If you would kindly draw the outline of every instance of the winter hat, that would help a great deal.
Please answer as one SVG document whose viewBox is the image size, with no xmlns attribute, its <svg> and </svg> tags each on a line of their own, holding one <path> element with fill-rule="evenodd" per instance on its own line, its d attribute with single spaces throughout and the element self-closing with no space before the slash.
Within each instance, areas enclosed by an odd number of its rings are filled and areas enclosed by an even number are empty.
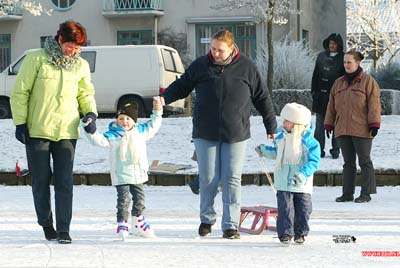
<svg viewBox="0 0 400 268">
<path fill-rule="evenodd" d="M 281 112 L 280 116 L 284 119 L 294 123 L 297 124 L 305 125 L 309 125 L 311 121 L 311 112 L 308 108 L 303 105 L 293 102 L 294 103 L 289 103 L 285 105 Z"/>
<path fill-rule="evenodd" d="M 126 103 L 118 109 L 116 118 L 117 117 L 122 114 L 126 115 L 130 117 L 136 122 L 137 122 L 138 114 L 138 108 L 136 103 Z"/>
</svg>

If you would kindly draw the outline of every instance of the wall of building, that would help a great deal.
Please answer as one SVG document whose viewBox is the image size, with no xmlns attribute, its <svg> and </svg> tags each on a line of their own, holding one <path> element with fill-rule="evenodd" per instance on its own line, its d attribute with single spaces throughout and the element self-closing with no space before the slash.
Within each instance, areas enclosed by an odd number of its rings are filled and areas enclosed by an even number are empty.
<svg viewBox="0 0 400 268">
<path fill-rule="evenodd" d="M 102 0 L 77 0 L 69 11 L 60 11 L 54 10 L 51 16 L 44 15 L 36 17 L 25 11 L 21 20 L 17 21 L 8 21 L 0 20 L 0 34 L 11 34 L 11 59 L 13 60 L 28 48 L 36 48 L 40 46 L 40 36 L 55 35 L 59 23 L 69 19 L 73 19 L 80 22 L 87 28 L 90 45 L 115 45 L 117 41 L 117 31 L 126 30 L 154 30 L 154 17 L 105 18 L 102 14 Z M 328 1 L 322 0 L 291 0 L 294 7 L 300 2 L 301 15 L 289 15 L 289 22 L 285 25 L 274 25 L 273 39 L 278 40 L 288 33 L 296 40 L 300 40 L 302 29 L 309 31 L 310 48 L 321 51 L 321 43 L 324 37 L 333 32 L 339 32 L 345 37 L 346 26 L 345 13 L 345 0 Z M 159 20 L 159 30 L 170 27 L 177 32 L 186 32 L 191 55 L 195 57 L 196 36 L 194 23 L 187 23 L 191 19 L 202 18 L 211 22 L 225 18 L 229 20 L 235 17 L 251 17 L 249 10 L 243 9 L 228 11 L 209 9 L 216 2 L 211 0 L 163 0 L 164 14 Z M 265 43 L 265 25 L 259 23 L 256 27 L 257 41 L 257 52 Z M 54 8 L 48 0 L 37 1 L 46 9 Z"/>
</svg>

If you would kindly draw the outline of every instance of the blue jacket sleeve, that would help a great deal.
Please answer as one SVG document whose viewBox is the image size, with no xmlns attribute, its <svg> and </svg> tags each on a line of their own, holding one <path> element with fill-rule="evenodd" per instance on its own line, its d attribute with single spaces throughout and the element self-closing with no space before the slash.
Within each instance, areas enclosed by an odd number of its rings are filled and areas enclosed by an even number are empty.
<svg viewBox="0 0 400 268">
<path fill-rule="evenodd" d="M 302 174 L 306 177 L 310 177 L 318 168 L 320 163 L 320 148 L 319 144 L 315 138 L 311 136 L 308 137 L 308 138 L 304 140 L 305 145 L 308 149 L 307 157 L 307 161 L 299 171 Z"/>
</svg>

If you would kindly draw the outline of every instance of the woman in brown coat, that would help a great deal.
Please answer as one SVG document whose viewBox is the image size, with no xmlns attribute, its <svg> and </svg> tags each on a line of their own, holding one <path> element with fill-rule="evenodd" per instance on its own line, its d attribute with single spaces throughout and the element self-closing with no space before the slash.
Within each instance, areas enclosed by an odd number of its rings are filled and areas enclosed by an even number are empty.
<svg viewBox="0 0 400 268">
<path fill-rule="evenodd" d="M 381 113 L 380 90 L 378 84 L 370 75 L 366 74 L 360 66 L 360 64 L 364 57 L 360 52 L 354 51 L 350 51 L 345 54 L 344 59 L 344 65 L 346 74 L 336 80 L 332 88 L 330 97 L 324 122 L 324 126 L 328 137 L 335 129 L 335 136 L 339 142 L 344 160 L 343 171 L 343 191 L 342 196 L 336 198 L 336 202 L 341 202 L 352 201 L 355 188 L 355 183 L 357 170 L 356 165 L 356 155 L 361 169 L 361 195 L 353 201 L 360 203 L 369 202 L 371 199 L 370 194 L 376 194 L 376 183 L 373 164 L 370 157 L 373 138 L 377 135 L 381 120 Z"/>
</svg>

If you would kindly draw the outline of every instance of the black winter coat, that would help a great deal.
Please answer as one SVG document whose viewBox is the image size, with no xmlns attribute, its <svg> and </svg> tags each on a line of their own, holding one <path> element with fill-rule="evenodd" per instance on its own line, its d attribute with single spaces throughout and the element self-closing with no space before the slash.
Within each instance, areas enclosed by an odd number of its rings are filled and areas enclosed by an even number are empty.
<svg viewBox="0 0 400 268">
<path fill-rule="evenodd" d="M 213 63 L 208 55 L 198 58 L 190 65 L 183 75 L 169 86 L 161 96 L 163 96 L 167 104 L 177 100 L 188 96 L 194 88 L 197 95 L 193 113 L 193 128 L 192 137 L 215 141 L 219 141 L 229 143 L 239 142 L 250 138 L 250 122 L 249 118 L 251 114 L 250 110 L 252 101 L 257 110 L 261 113 L 266 131 L 269 134 L 275 133 L 277 124 L 270 95 L 266 87 L 262 81 L 256 67 L 252 61 L 245 56 L 241 55 L 229 64 L 224 66 L 217 65 Z"/>
<path fill-rule="evenodd" d="M 329 101 L 329 97 L 331 89 L 335 80 L 346 73 L 345 72 L 343 61 L 344 59 L 343 47 L 343 43 L 342 39 L 340 35 L 332 34 L 328 38 L 324 40 L 323 45 L 325 50 L 318 55 L 315 66 L 312 78 L 312 82 L 311 91 L 313 99 L 312 110 L 314 112 L 324 114 L 326 113 L 327 105 Z M 329 47 L 329 41 L 332 40 L 338 43 L 338 54 L 333 57 L 330 56 Z"/>
</svg>

